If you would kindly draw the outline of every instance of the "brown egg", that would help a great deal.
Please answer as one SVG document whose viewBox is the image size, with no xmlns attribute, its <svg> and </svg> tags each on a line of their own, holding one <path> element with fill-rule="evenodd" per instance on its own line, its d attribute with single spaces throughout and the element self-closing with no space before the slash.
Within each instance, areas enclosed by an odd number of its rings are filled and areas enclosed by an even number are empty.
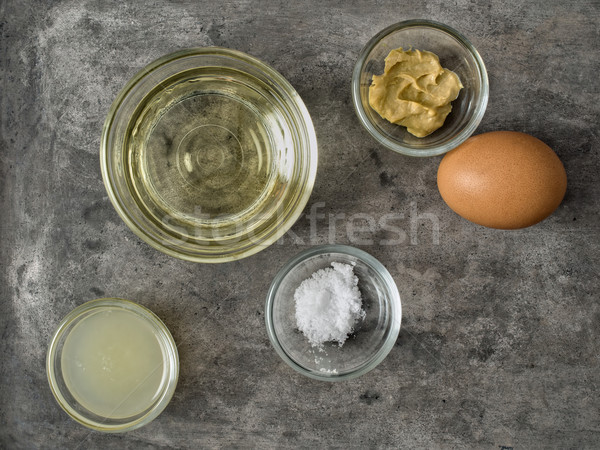
<svg viewBox="0 0 600 450">
<path fill-rule="evenodd" d="M 484 226 L 502 229 L 516 229 L 530 226 L 548 217 L 560 204 L 565 194 L 567 181 L 565 169 L 557 156 L 551 148 L 537 138 L 520 132 L 496 131 L 481 134 L 470 138 L 458 147 L 446 154 L 439 166 L 437 177 L 438 188 L 442 197 L 451 209 L 466 219 Z"/>
</svg>

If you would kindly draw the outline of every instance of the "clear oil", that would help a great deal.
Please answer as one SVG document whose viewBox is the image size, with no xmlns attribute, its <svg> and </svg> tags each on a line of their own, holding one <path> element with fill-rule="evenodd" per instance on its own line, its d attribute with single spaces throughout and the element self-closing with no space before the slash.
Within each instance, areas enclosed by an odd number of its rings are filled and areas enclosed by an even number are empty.
<svg viewBox="0 0 600 450">
<path fill-rule="evenodd" d="M 251 215 L 280 191 L 286 182 L 286 177 L 278 173 L 277 164 L 286 164 L 287 150 L 291 148 L 287 122 L 277 105 L 277 100 L 268 95 L 268 87 L 246 74 L 229 69 L 192 70 L 178 75 L 151 94 L 131 120 L 127 167 L 132 186 L 143 208 L 160 221 L 165 222 L 165 211 L 168 216 L 168 223 L 185 228 L 202 224 L 233 223 Z"/>
</svg>

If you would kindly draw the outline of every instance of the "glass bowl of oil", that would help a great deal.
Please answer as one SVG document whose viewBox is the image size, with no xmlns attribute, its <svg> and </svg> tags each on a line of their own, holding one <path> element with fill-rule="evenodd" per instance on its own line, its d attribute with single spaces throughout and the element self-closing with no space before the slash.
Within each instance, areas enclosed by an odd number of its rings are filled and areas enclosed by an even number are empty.
<svg viewBox="0 0 600 450">
<path fill-rule="evenodd" d="M 104 183 L 112 203 L 123 220 L 139 237 L 157 249 L 169 255 L 196 262 L 224 262 L 240 259 L 260 251 L 280 238 L 297 220 L 312 191 L 317 167 L 317 141 L 311 118 L 302 100 L 287 80 L 274 69 L 253 57 L 234 50 L 211 47 L 184 50 L 162 57 L 139 72 L 120 92 L 110 109 L 104 126 L 101 147 L 101 165 Z"/>
<path fill-rule="evenodd" d="M 74 309 L 63 319 L 52 338 L 48 350 L 46 363 L 47 375 L 51 389 L 58 403 L 74 420 L 91 429 L 107 432 L 119 432 L 131 430 L 147 424 L 162 412 L 172 397 L 177 383 L 179 371 L 179 360 L 176 345 L 169 331 L 160 319 L 149 310 L 133 302 L 116 298 L 104 298 L 87 302 Z"/>
</svg>

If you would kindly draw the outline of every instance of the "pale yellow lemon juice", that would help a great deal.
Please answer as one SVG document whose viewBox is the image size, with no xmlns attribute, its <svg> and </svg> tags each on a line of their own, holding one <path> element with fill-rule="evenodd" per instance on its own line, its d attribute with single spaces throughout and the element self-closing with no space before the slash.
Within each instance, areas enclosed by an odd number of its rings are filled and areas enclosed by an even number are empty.
<svg viewBox="0 0 600 450">
<path fill-rule="evenodd" d="M 74 309 L 63 319 L 50 342 L 47 359 L 47 373 L 51 389 L 60 406 L 76 421 L 95 430 L 110 432 L 117 432 L 135 429 L 150 422 L 167 406 L 176 388 L 179 371 L 179 359 L 176 345 L 172 336 L 162 321 L 149 310 L 136 303 L 116 298 L 106 298 L 89 301 Z"/>
<path fill-rule="evenodd" d="M 121 418 L 133 416 L 146 410 L 156 399 L 159 394 L 164 372 L 162 349 L 150 324 L 131 311 L 115 309 L 98 311 L 76 325 L 65 341 L 61 361 L 61 365 L 65 382 L 70 391 L 80 404 L 97 415 L 110 418 Z"/>
</svg>

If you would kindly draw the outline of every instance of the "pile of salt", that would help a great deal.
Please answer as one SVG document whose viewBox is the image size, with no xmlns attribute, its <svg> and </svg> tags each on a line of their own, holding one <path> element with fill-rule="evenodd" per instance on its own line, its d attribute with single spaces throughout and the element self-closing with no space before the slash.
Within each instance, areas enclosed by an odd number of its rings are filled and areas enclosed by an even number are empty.
<svg viewBox="0 0 600 450">
<path fill-rule="evenodd" d="M 298 329 L 305 335 L 312 346 L 321 348 L 324 342 L 335 341 L 341 347 L 352 332 L 356 323 L 365 317 L 365 312 L 362 308 L 362 299 L 358 286 L 358 279 L 353 271 L 353 265 L 335 262 L 331 262 L 332 267 L 319 270 L 310 277 L 302 282 L 295 292 L 296 318 Z"/>
</svg>

